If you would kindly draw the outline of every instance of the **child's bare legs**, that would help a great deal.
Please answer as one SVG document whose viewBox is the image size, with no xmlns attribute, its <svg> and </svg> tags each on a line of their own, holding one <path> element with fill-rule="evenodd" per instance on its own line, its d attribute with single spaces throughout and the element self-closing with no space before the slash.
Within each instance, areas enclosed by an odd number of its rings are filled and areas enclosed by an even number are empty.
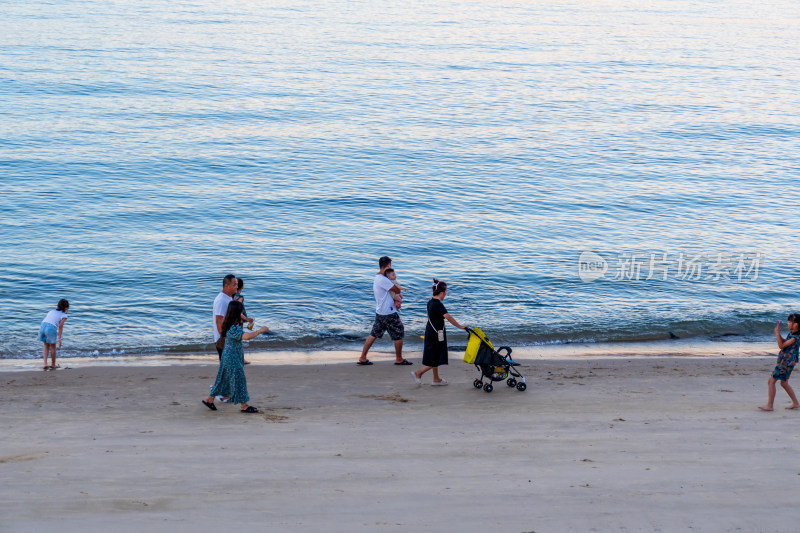
<svg viewBox="0 0 800 533">
<path fill-rule="evenodd" d="M 57 368 L 56 362 L 57 348 L 57 344 L 42 343 L 44 344 L 43 351 L 43 369 L 53 369 Z M 51 365 L 48 365 L 48 354 L 51 359 Z"/>
<path fill-rule="evenodd" d="M 52 344 L 50 348 L 51 356 L 51 369 L 54 370 L 58 367 L 56 363 L 57 348 L 57 344 Z"/>
<path fill-rule="evenodd" d="M 773 411 L 773 406 L 776 393 L 776 388 L 775 384 L 777 380 L 773 377 L 770 377 L 768 383 L 768 403 L 764 406 L 759 406 L 759 409 L 763 411 Z"/>
<path fill-rule="evenodd" d="M 795 409 L 800 408 L 800 402 L 799 404 L 795 394 L 792 388 L 788 383 L 788 381 L 781 381 L 781 385 L 787 393 L 792 401 L 792 404 L 786 409 Z"/>
</svg>

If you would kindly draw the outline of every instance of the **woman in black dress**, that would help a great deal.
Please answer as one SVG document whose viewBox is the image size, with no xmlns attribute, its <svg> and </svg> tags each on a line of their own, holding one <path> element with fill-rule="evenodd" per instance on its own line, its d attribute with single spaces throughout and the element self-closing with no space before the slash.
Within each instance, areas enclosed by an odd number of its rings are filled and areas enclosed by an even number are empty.
<svg viewBox="0 0 800 533">
<path fill-rule="evenodd" d="M 449 383 L 445 380 L 440 378 L 438 371 L 439 366 L 448 364 L 447 343 L 445 329 L 445 319 L 457 328 L 464 329 L 468 326 L 459 324 L 447 311 L 442 301 L 447 295 L 447 286 L 445 282 L 433 279 L 433 296 L 427 305 L 428 319 L 426 327 L 422 362 L 423 367 L 419 370 L 412 373 L 416 383 L 421 386 L 421 376 L 428 371 L 433 369 L 433 377 L 432 386 L 443 386 Z"/>
</svg>

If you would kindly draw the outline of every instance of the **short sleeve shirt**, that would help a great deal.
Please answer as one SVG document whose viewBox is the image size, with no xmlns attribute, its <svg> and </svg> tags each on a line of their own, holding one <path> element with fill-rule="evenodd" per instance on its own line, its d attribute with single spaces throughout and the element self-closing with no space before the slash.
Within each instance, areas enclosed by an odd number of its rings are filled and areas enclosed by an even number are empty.
<svg viewBox="0 0 800 533">
<path fill-rule="evenodd" d="M 389 290 L 394 287 L 394 283 L 385 276 L 381 274 L 377 274 L 374 280 L 373 287 L 376 303 L 376 314 L 381 315 L 390 315 L 397 312 L 394 304 L 394 300 Z"/>
<path fill-rule="evenodd" d="M 444 314 L 447 314 L 447 310 L 442 302 L 436 298 L 432 298 L 428 303 L 427 307 L 428 309 L 428 316 L 431 324 L 437 332 L 445 328 L 445 324 Z"/>
<path fill-rule="evenodd" d="M 68 317 L 68 315 L 62 311 L 58 310 L 50 310 L 43 321 L 43 323 L 47 323 L 52 324 L 59 327 L 61 320 Z"/>
<path fill-rule="evenodd" d="M 795 339 L 795 342 L 790 346 L 781 351 L 779 355 L 779 360 L 782 358 L 788 358 L 788 364 L 793 365 L 798 362 L 798 355 L 800 352 L 800 335 L 791 333 L 787 336 L 786 340 L 793 338 Z"/>
<path fill-rule="evenodd" d="M 214 300 L 212 322 L 213 325 L 214 339 L 215 344 L 220 337 L 220 333 L 217 329 L 216 316 L 220 316 L 224 317 L 226 315 L 228 306 L 232 299 L 231 297 L 222 292 L 220 292 Z"/>
</svg>

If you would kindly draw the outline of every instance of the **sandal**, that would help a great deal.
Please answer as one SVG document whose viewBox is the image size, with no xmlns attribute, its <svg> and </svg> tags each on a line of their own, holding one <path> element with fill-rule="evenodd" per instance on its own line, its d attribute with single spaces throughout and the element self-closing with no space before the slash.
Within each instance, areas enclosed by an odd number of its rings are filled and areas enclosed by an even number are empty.
<svg viewBox="0 0 800 533">
<path fill-rule="evenodd" d="M 218 410 L 217 409 L 214 403 L 212 402 L 209 403 L 204 400 L 202 400 L 202 403 L 211 410 L 214 411 Z"/>
<path fill-rule="evenodd" d="M 400 362 L 396 362 L 393 364 L 398 365 L 412 365 L 413 363 L 405 359 L 404 359 Z"/>
<path fill-rule="evenodd" d="M 373 363 L 371 361 L 367 360 L 363 361 L 357 361 L 356 364 L 359 365 L 365 366 L 368 365 L 373 365 Z"/>
<path fill-rule="evenodd" d="M 258 413 L 259 411 L 258 409 L 253 406 L 249 406 L 245 409 L 241 409 L 240 412 L 245 413 Z"/>
</svg>

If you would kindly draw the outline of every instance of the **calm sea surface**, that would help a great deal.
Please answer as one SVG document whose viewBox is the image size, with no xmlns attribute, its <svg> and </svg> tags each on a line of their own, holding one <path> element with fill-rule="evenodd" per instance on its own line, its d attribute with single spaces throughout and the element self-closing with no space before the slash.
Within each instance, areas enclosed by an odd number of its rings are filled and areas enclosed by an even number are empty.
<svg viewBox="0 0 800 533">
<path fill-rule="evenodd" d="M 360 348 L 373 318 L 372 279 L 380 255 L 389 254 L 408 292 L 402 311 L 409 344 L 419 343 L 432 276 L 450 282 L 447 309 L 460 321 L 480 327 L 505 344 L 628 341 L 680 338 L 763 340 L 790 311 L 799 310 L 800 60 L 800 4 L 794 1 L 512 1 L 358 2 L 143 0 L 135 2 L 0 0 L 0 358 L 40 358 L 39 323 L 62 296 L 72 302 L 61 355 L 211 351 L 211 304 L 227 272 L 244 277 L 247 312 L 276 332 L 252 345 L 288 349 Z"/>
</svg>

